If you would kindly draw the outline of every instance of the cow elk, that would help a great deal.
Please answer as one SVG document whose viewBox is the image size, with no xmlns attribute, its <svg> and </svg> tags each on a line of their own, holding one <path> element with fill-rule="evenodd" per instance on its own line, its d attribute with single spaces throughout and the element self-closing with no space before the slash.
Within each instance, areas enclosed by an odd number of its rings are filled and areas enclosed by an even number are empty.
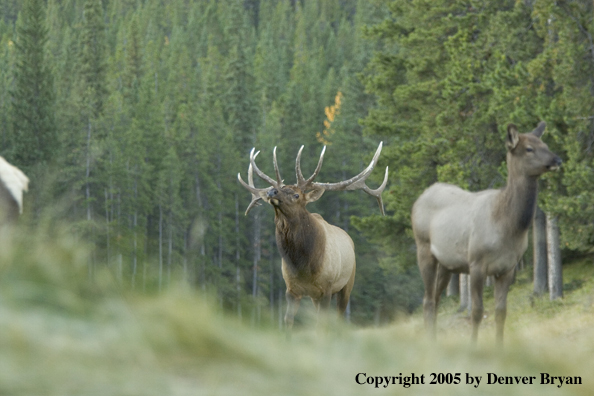
<svg viewBox="0 0 594 396">
<path fill-rule="evenodd" d="M 0 157 L 0 226 L 14 224 L 22 212 L 22 201 L 23 191 L 27 190 L 29 181 L 27 177 L 21 170 L 7 162 L 3 157 Z"/>
<path fill-rule="evenodd" d="M 417 248 L 418 265 L 425 285 L 423 307 L 425 328 L 433 338 L 436 332 L 435 323 L 440 296 L 448 283 L 452 273 L 469 273 L 471 281 L 472 319 L 472 342 L 476 344 L 480 322 L 483 317 L 483 287 L 486 276 L 494 275 L 496 338 L 502 344 L 508 290 L 513 278 L 514 269 L 527 247 L 527 232 L 533 218 L 537 197 L 537 180 L 543 173 L 558 169 L 562 161 L 540 139 L 547 125 L 542 121 L 532 133 L 519 134 L 515 125 L 508 124 L 506 141 L 508 174 L 506 187 L 475 192 L 468 192 L 456 186 L 442 183 L 433 184 L 417 199 L 412 209 L 412 226 Z"/>
<path fill-rule="evenodd" d="M 319 199 L 325 191 L 362 190 L 376 198 L 383 215 L 384 211 L 381 195 L 387 183 L 388 171 L 387 167 L 383 182 L 377 190 L 371 190 L 364 182 L 372 172 L 378 160 L 382 147 L 381 142 L 370 164 L 359 174 L 347 180 L 335 183 L 319 183 L 314 181 L 321 168 L 326 147 L 322 151 L 316 168 L 312 176 L 305 180 L 302 173 L 300 163 L 303 145 L 299 151 L 296 160 L 296 173 L 297 183 L 293 185 L 285 185 L 280 175 L 276 157 L 276 147 L 273 152 L 273 160 L 276 176 L 275 180 L 263 173 L 256 165 L 255 159 L 259 152 L 251 151 L 248 172 L 248 183 L 244 182 L 238 173 L 238 179 L 243 186 L 252 193 L 252 200 L 247 209 L 246 214 L 262 200 L 271 204 L 275 213 L 276 241 L 282 260 L 282 274 L 286 284 L 287 311 L 285 317 L 285 324 L 289 335 L 302 297 L 309 296 L 317 310 L 328 308 L 332 297 L 336 294 L 338 312 L 342 315 L 346 310 L 355 277 L 355 260 L 354 243 L 345 231 L 328 223 L 318 214 L 308 212 L 306 205 Z M 271 186 L 266 188 L 255 188 L 253 181 L 253 171 Z"/>
</svg>

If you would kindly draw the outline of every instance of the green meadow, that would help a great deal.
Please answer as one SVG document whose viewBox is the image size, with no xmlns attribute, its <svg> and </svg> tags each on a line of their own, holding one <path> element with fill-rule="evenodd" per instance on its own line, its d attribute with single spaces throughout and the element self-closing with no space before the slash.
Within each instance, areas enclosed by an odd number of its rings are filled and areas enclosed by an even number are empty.
<svg viewBox="0 0 594 396">
<path fill-rule="evenodd" d="M 594 391 L 594 314 L 594 270 L 588 258 L 564 266 L 565 298 L 555 301 L 531 296 L 530 268 L 520 271 L 510 293 L 504 349 L 495 346 L 492 288 L 485 289 L 485 314 L 476 348 L 469 347 L 470 323 L 466 313 L 457 312 L 458 300 L 449 296 L 443 301 L 438 318 L 438 339 L 433 343 L 424 336 L 421 311 L 381 327 L 358 327 L 335 320 L 333 314 L 318 323 L 307 307 L 299 312 L 300 321 L 290 341 L 280 329 L 267 326 L 254 327 L 220 310 L 215 298 L 199 293 L 179 280 L 160 292 L 135 290 L 120 284 L 109 266 L 97 266 L 92 281 L 88 273 L 89 250 L 69 233 L 43 231 L 18 235 L 3 244 L 0 271 L 0 395 L 352 395 L 368 394 L 473 395 L 591 395 Z M 582 384 L 540 384 L 541 373 L 572 378 L 581 377 Z M 520 384 L 488 384 L 489 372 L 510 381 L 520 380 Z M 412 374 L 424 380 L 424 384 L 403 385 Z M 468 384 L 467 376 L 481 378 L 478 387 Z M 396 377 L 386 386 L 374 377 Z M 533 383 L 522 384 L 522 377 L 534 376 Z M 453 383 L 459 372 L 459 384 Z"/>
</svg>

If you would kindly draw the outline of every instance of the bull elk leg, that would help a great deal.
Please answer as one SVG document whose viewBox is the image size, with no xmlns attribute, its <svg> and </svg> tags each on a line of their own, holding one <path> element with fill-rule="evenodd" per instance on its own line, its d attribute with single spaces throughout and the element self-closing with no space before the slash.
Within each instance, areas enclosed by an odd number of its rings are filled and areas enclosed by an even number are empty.
<svg viewBox="0 0 594 396">
<path fill-rule="evenodd" d="M 356 268 L 357 267 L 353 266 L 353 270 L 350 278 L 346 285 L 337 293 L 336 292 L 337 298 L 337 308 L 339 316 L 343 316 L 347 308 L 351 292 L 354 284 Z"/>
<path fill-rule="evenodd" d="M 318 302 L 318 314 L 321 310 L 323 312 L 327 312 L 331 302 L 332 294 L 328 293 L 324 295 L 323 295 Z"/>
<path fill-rule="evenodd" d="M 284 320 L 287 332 L 290 338 L 290 333 L 292 329 L 294 321 L 294 318 L 299 308 L 300 303 L 301 299 L 301 296 L 294 295 L 288 289 L 286 293 L 287 305 L 287 309 Z"/>
<path fill-rule="evenodd" d="M 486 265 L 474 263 L 470 265 L 470 283 L 472 307 L 471 315 L 472 327 L 472 343 L 476 344 L 478 337 L 478 330 L 484 313 L 483 300 L 483 292 L 485 277 L 484 269 Z"/>
<path fill-rule="evenodd" d="M 417 241 L 417 254 L 418 264 L 425 287 L 425 291 L 423 301 L 423 308 L 425 328 L 427 332 L 431 337 L 435 338 L 436 334 L 436 329 L 435 325 L 436 319 L 436 308 L 435 289 L 438 262 L 431 252 L 429 243 Z"/>
<path fill-rule="evenodd" d="M 508 291 L 512 282 L 515 268 L 512 269 L 500 276 L 496 277 L 494 290 L 496 307 L 495 308 L 496 335 L 496 339 L 499 344 L 503 344 L 503 339 L 504 325 L 506 317 L 506 304 Z"/>
</svg>

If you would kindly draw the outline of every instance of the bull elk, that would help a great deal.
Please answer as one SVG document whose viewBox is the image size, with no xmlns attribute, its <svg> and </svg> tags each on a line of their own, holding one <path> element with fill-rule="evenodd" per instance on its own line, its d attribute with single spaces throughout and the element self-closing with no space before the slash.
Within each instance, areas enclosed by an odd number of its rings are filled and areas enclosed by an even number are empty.
<svg viewBox="0 0 594 396">
<path fill-rule="evenodd" d="M 282 260 L 282 274 L 286 284 L 287 309 L 284 321 L 289 334 L 302 297 L 309 295 L 318 311 L 329 306 L 332 297 L 336 294 L 338 312 L 342 315 L 346 310 L 355 277 L 355 260 L 354 243 L 348 234 L 343 230 L 326 222 L 319 214 L 311 213 L 306 209 L 306 205 L 319 199 L 325 191 L 356 190 L 360 189 L 377 199 L 382 214 L 384 214 L 383 204 L 381 194 L 387 183 L 388 171 L 387 167 L 383 182 L 379 188 L 372 190 L 364 183 L 377 163 L 382 147 L 381 142 L 370 164 L 359 174 L 347 180 L 335 183 L 319 183 L 314 181 L 321 168 L 326 147 L 322 151 L 316 168 L 311 177 L 305 179 L 302 173 L 300 163 L 303 146 L 299 150 L 296 159 L 296 171 L 297 185 L 285 185 L 280 175 L 276 157 L 276 146 L 273 152 L 273 160 L 276 176 L 275 180 L 263 173 L 256 165 L 255 159 L 259 152 L 251 151 L 248 172 L 248 183 L 244 182 L 238 172 L 238 181 L 252 193 L 252 200 L 245 213 L 246 214 L 262 200 L 271 204 L 275 213 L 276 241 Z M 253 181 L 253 171 L 271 186 L 266 188 L 255 188 Z"/>
<path fill-rule="evenodd" d="M 22 201 L 23 191 L 27 191 L 29 179 L 21 170 L 7 162 L 3 157 L 0 157 L 0 225 L 4 226 L 10 224 L 15 223 L 18 217 L 22 212 Z"/>
<path fill-rule="evenodd" d="M 435 323 L 440 296 L 447 285 L 452 273 L 469 273 L 471 281 L 472 319 L 472 342 L 476 344 L 479 326 L 483 316 L 483 305 L 482 296 L 485 276 L 494 275 L 496 338 L 502 344 L 508 291 L 513 278 L 514 269 L 527 247 L 527 232 L 533 218 L 537 197 L 537 180 L 544 172 L 555 170 L 561 165 L 561 159 L 551 151 L 541 139 L 547 123 L 542 122 L 530 133 L 519 134 L 515 125 L 508 124 L 506 141 L 508 174 L 506 186 L 498 190 L 492 189 L 472 193 L 453 185 L 441 183 L 434 184 L 424 191 L 414 204 L 412 210 L 412 226 L 417 248 L 418 265 L 425 285 L 423 305 L 425 327 L 431 336 L 435 338 Z"/>
</svg>

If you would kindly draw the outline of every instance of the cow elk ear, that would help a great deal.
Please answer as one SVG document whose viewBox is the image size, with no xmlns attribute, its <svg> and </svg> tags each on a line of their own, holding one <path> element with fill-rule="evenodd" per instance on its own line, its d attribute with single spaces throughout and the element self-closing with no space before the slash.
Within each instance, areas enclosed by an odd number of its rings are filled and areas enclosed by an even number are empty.
<svg viewBox="0 0 594 396">
<path fill-rule="evenodd" d="M 513 150 L 517 145 L 519 141 L 519 136 L 517 128 L 515 125 L 510 123 L 507 128 L 507 136 L 506 145 L 508 149 L 509 150 Z"/>
<path fill-rule="evenodd" d="M 533 134 L 539 138 L 544 134 L 546 126 L 546 122 L 542 121 L 541 121 L 536 128 L 532 133 Z"/>
<path fill-rule="evenodd" d="M 306 203 L 314 202 L 316 201 L 324 194 L 325 190 L 321 188 L 317 188 L 315 189 L 310 191 L 305 194 Z"/>
</svg>

